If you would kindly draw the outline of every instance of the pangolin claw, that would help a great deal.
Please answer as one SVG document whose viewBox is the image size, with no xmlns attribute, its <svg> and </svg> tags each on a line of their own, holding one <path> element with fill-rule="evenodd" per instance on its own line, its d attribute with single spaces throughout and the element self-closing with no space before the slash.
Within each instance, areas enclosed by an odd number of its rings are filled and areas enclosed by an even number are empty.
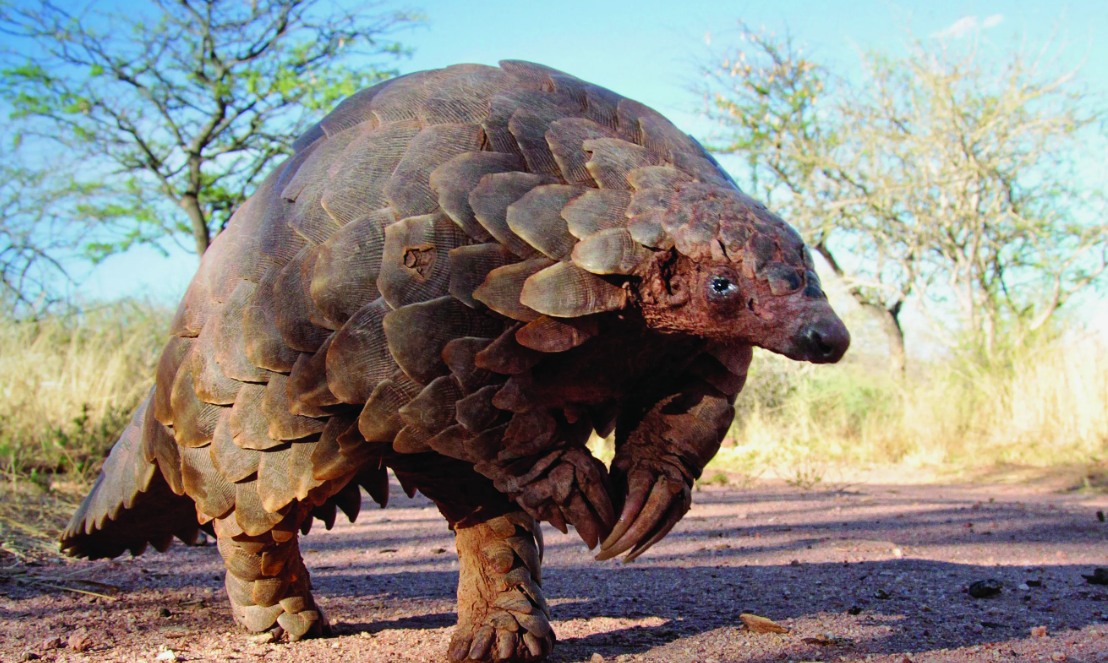
<svg viewBox="0 0 1108 663">
<path fill-rule="evenodd" d="M 604 561 L 631 550 L 624 562 L 632 561 L 665 536 L 688 510 L 691 504 L 691 496 L 685 482 L 675 481 L 663 473 L 651 479 L 651 474 L 643 469 L 632 472 L 628 482 L 627 496 L 618 522 L 612 532 L 601 545 L 601 550 L 596 559 Z"/>
</svg>

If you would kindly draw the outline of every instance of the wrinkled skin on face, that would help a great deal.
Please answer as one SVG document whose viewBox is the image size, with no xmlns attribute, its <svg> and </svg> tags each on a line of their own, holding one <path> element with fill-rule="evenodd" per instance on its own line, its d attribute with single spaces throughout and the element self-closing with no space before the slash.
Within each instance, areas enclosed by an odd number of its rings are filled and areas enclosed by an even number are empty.
<svg viewBox="0 0 1108 663">
<path fill-rule="evenodd" d="M 754 345 L 793 359 L 818 363 L 833 363 L 842 358 L 850 344 L 850 334 L 829 304 L 815 272 L 810 253 L 795 230 L 761 204 L 735 190 L 695 184 L 681 186 L 631 222 L 632 231 L 644 236 L 660 226 L 653 259 L 642 268 L 637 294 L 648 326 L 666 332 L 691 334 L 734 345 Z"/>
</svg>

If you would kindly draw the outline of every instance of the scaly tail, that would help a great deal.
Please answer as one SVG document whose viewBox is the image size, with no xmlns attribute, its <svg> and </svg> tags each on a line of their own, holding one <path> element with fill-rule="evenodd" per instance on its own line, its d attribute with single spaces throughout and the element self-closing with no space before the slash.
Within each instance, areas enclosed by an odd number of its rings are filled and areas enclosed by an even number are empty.
<svg viewBox="0 0 1108 663">
<path fill-rule="evenodd" d="M 137 557 L 151 543 L 158 551 L 165 551 L 175 535 L 187 543 L 195 543 L 199 528 L 194 502 L 181 489 L 179 460 L 172 437 L 161 439 L 158 433 L 165 430 L 151 417 L 147 420 L 147 413 L 153 398 L 152 393 L 138 409 L 129 424 L 113 447 L 92 489 L 75 512 L 61 537 L 61 549 L 67 555 L 92 559 L 117 557 L 127 550 Z"/>
</svg>

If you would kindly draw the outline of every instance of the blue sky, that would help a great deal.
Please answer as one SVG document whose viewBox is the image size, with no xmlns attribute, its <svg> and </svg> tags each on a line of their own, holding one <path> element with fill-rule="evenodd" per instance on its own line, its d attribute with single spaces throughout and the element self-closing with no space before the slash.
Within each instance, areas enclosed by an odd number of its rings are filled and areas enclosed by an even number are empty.
<svg viewBox="0 0 1108 663">
<path fill-rule="evenodd" d="M 1066 59 L 1073 64 L 1086 61 L 1080 76 L 1093 88 L 1108 93 L 1108 3 L 1103 0 L 1067 3 L 976 0 L 895 3 L 873 0 L 842 2 L 783 0 L 768 3 L 697 0 L 562 0 L 558 2 L 446 0 L 411 4 L 428 15 L 428 24 L 400 35 L 401 40 L 415 49 L 414 55 L 398 64 L 406 72 L 463 62 L 495 64 L 498 59 L 511 58 L 543 62 L 657 108 L 690 133 L 703 137 L 712 127 L 696 115 L 698 100 L 689 89 L 696 79 L 696 62 L 735 38 L 737 20 L 780 32 L 787 29 L 818 59 L 836 66 L 842 74 L 857 71 L 859 50 L 877 49 L 895 52 L 903 48 L 909 29 L 920 38 L 943 33 L 951 38 L 977 36 L 985 47 L 1001 49 L 1038 46 L 1053 36 L 1056 44 L 1067 43 Z M 146 247 L 108 260 L 90 272 L 78 292 L 91 300 L 130 294 L 174 301 L 182 293 L 196 266 L 196 256 L 175 248 L 167 258 Z M 1097 325 L 1108 327 L 1108 315 L 1101 315 Z"/>
</svg>

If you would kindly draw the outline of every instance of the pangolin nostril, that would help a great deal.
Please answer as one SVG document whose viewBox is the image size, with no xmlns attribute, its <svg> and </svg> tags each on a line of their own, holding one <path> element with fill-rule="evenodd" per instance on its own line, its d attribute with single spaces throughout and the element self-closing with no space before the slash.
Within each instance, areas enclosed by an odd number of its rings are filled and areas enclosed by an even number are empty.
<svg viewBox="0 0 1108 663">
<path fill-rule="evenodd" d="M 832 355 L 836 351 L 836 347 L 826 342 L 825 338 L 818 330 L 811 328 L 808 333 L 808 338 L 810 346 L 818 355 L 825 357 Z"/>
<path fill-rule="evenodd" d="M 796 341 L 803 355 L 803 359 L 819 363 L 835 363 L 844 355 L 850 344 L 850 336 L 844 325 L 836 318 L 831 319 L 823 318 L 806 324 L 799 332 Z"/>
</svg>

